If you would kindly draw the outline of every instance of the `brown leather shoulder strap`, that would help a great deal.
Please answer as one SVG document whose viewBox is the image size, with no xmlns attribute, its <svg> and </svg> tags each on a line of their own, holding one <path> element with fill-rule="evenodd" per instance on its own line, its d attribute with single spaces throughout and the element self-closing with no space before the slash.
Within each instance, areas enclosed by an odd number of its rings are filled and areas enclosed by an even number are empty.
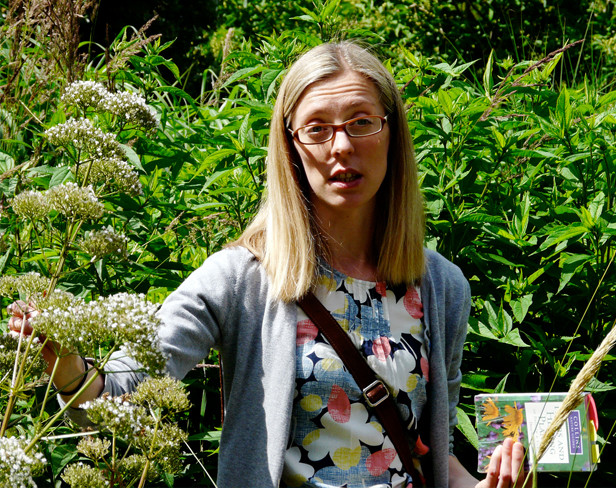
<svg viewBox="0 0 616 488">
<path fill-rule="evenodd" d="M 414 465 L 408 437 L 400 419 L 398 411 L 386 386 L 376 375 L 356 348 L 347 334 L 339 324 L 313 293 L 309 293 L 297 302 L 298 304 L 326 338 L 337 353 L 355 380 L 362 391 L 367 404 L 372 407 L 391 440 L 397 452 L 406 471 L 412 476 L 415 486 L 420 486 L 424 478 L 418 473 Z"/>
</svg>

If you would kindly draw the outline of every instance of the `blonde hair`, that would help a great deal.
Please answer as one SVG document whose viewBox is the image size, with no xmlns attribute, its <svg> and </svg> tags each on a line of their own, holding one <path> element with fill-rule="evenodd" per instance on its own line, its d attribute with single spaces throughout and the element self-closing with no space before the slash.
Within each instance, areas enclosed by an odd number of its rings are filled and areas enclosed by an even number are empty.
<svg viewBox="0 0 616 488">
<path fill-rule="evenodd" d="M 240 238 L 232 244 L 247 247 L 261 260 L 271 281 L 271 293 L 283 301 L 293 301 L 301 297 L 314 285 L 318 256 L 328 257 L 327 245 L 311 215 L 308 197 L 308 187 L 300 160 L 287 129 L 301 95 L 313 83 L 331 78 L 349 69 L 368 78 L 377 86 L 390 126 L 390 142 L 387 174 L 377 196 L 377 227 L 374 232 L 375 256 L 379 278 L 391 284 L 411 284 L 419 281 L 424 269 L 423 245 L 424 231 L 424 215 L 413 148 L 408 128 L 403 102 L 393 77 L 376 57 L 355 43 L 346 42 L 319 45 L 303 55 L 293 64 L 281 85 L 272 116 L 267 163 L 267 188 L 259 212 Z"/>
</svg>

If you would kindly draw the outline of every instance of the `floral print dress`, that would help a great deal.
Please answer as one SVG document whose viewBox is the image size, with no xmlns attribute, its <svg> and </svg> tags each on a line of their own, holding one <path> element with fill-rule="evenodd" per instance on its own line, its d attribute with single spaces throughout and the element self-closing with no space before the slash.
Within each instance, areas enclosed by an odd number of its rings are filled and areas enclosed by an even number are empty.
<svg viewBox="0 0 616 488">
<path fill-rule="evenodd" d="M 337 354 L 302 310 L 298 307 L 296 370 L 296 384 L 290 440 L 285 458 L 282 486 L 325 488 L 339 487 L 406 488 L 413 486 L 411 476 L 406 473 L 390 439 L 374 413 L 364 404 L 361 391 Z M 387 385 L 401 414 L 404 425 L 414 429 L 426 401 L 426 383 L 429 378 L 429 331 L 424 327 L 420 292 L 418 287 L 387 287 L 384 282 L 370 282 L 350 278 L 321 263 L 321 274 L 315 294 L 348 334 L 374 371 Z M 426 448 L 418 441 L 419 450 Z"/>
</svg>

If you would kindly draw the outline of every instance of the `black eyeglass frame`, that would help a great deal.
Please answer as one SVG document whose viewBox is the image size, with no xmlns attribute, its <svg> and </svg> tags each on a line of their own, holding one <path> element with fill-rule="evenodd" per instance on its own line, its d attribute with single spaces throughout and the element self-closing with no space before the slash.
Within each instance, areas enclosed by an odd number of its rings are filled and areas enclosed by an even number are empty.
<svg viewBox="0 0 616 488">
<path fill-rule="evenodd" d="M 372 136 L 381 132 L 388 121 L 388 115 L 383 116 L 377 115 L 367 115 L 365 116 L 356 117 L 340 124 L 322 123 L 304 125 L 294 130 L 289 127 L 287 129 L 295 140 L 304 145 L 314 145 L 326 143 L 333 139 L 335 133 L 342 127 L 347 135 L 352 138 L 359 138 Z M 377 118 L 381 120 L 381 128 L 377 131 L 370 134 L 360 135 L 353 135 L 348 133 L 347 127 L 349 124 L 365 118 Z M 302 129 L 314 126 L 321 126 L 330 127 L 333 129 L 329 138 L 323 141 L 315 142 L 304 142 L 299 139 L 298 132 Z"/>
</svg>

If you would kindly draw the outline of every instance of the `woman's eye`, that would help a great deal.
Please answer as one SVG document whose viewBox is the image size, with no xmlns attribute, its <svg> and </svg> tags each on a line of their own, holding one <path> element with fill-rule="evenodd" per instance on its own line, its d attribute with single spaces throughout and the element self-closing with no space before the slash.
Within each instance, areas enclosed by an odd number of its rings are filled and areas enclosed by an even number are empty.
<svg viewBox="0 0 616 488">
<path fill-rule="evenodd" d="M 365 117 L 367 118 L 362 118 L 355 121 L 351 124 L 349 125 L 358 126 L 368 126 L 373 124 L 373 122 L 371 118 L 369 118 Z"/>
<path fill-rule="evenodd" d="M 309 126 L 306 128 L 306 132 L 310 134 L 313 134 L 321 132 L 326 129 L 321 125 L 311 125 L 313 126 Z"/>
</svg>

